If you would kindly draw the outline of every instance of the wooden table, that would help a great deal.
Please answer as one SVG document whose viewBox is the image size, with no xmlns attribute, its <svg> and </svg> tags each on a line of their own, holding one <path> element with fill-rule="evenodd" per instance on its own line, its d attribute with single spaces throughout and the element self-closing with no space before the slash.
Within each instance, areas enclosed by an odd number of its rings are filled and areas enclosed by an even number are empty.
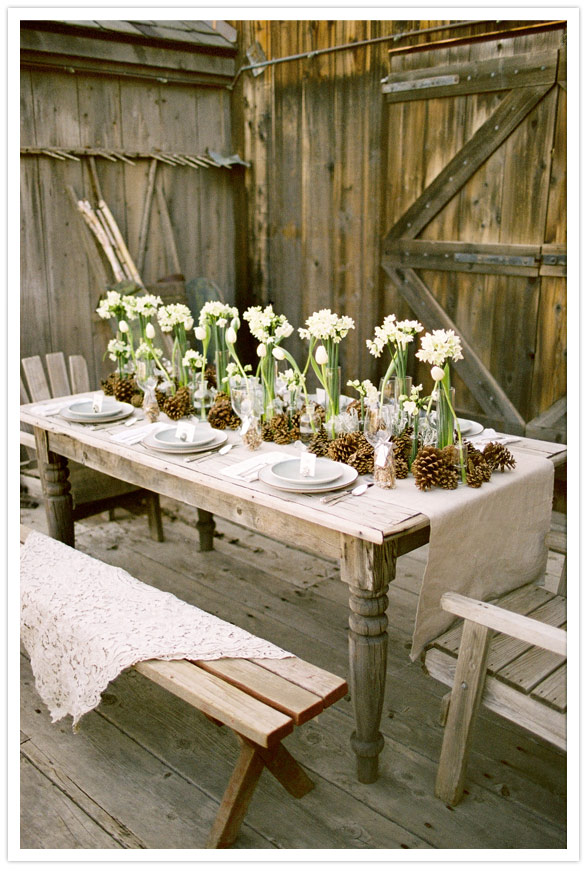
<svg viewBox="0 0 586 871">
<path fill-rule="evenodd" d="M 278 493 L 260 482 L 247 483 L 224 476 L 225 467 L 254 456 L 241 444 L 222 457 L 216 456 L 190 466 L 184 458 L 151 454 L 139 444 L 131 446 L 115 443 L 107 432 L 78 424 L 71 424 L 58 416 L 44 417 L 35 413 L 33 405 L 22 405 L 21 422 L 33 425 L 50 536 L 74 546 L 74 534 L 67 460 L 73 460 L 120 479 L 198 508 L 201 548 L 211 549 L 215 514 L 290 545 L 340 560 L 342 581 L 349 586 L 349 680 L 356 723 L 350 742 L 357 758 L 357 778 L 366 784 L 375 781 L 378 773 L 378 757 L 385 741 L 379 730 L 386 678 L 388 585 L 395 577 L 397 557 L 426 543 L 429 538 L 429 518 L 392 504 L 387 491 L 371 488 L 358 502 L 350 498 L 332 507 L 321 503 L 318 495 Z M 560 469 L 565 463 L 566 454 L 563 446 L 524 438 L 517 446 L 549 457 Z M 264 449 L 286 453 L 293 449 L 271 445 Z M 239 440 L 231 433 L 230 440 Z"/>
</svg>

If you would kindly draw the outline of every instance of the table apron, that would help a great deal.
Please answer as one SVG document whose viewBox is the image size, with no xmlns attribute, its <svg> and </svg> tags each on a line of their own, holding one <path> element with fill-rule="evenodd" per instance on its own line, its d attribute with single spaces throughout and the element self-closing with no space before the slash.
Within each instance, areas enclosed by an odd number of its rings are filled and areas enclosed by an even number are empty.
<svg viewBox="0 0 586 871">
<path fill-rule="evenodd" d="M 88 444 L 84 444 L 64 434 L 45 431 L 50 451 L 116 478 L 207 511 L 292 546 L 307 550 L 326 557 L 338 559 L 343 555 L 345 536 L 340 532 L 244 499 L 238 499 L 233 496 L 211 488 L 204 483 L 186 480 L 169 474 L 162 474 L 151 468 Z"/>
</svg>

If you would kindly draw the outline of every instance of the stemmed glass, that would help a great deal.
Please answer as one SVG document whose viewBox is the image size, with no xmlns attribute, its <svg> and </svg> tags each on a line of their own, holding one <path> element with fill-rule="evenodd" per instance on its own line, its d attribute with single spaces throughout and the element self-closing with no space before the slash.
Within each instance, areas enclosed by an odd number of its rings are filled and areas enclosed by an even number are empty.
<svg viewBox="0 0 586 871">
<path fill-rule="evenodd" d="M 232 384 L 230 390 L 231 405 L 235 413 L 242 421 L 240 432 L 244 442 L 252 449 L 259 447 L 262 441 L 259 429 L 259 422 L 264 406 L 264 394 L 263 385 L 255 379 L 249 378 L 237 384 Z"/>
<path fill-rule="evenodd" d="M 151 422 L 157 421 L 159 415 L 159 410 L 158 403 L 155 392 L 155 388 L 157 384 L 157 374 L 154 360 L 150 359 L 136 361 L 135 380 L 138 386 L 143 391 L 143 408 L 146 418 Z"/>
</svg>

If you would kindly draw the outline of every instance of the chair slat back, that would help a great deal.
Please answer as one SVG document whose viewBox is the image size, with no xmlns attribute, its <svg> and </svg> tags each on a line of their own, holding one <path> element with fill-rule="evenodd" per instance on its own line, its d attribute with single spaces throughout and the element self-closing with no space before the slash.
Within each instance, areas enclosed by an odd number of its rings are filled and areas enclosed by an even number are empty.
<svg viewBox="0 0 586 871">
<path fill-rule="evenodd" d="M 71 355 L 69 358 L 70 382 L 71 386 L 71 392 L 75 394 L 87 392 L 91 389 L 90 384 L 87 364 L 85 358 L 81 355 Z"/>
<path fill-rule="evenodd" d="M 71 391 L 67 369 L 63 352 L 55 352 L 47 354 L 45 359 L 48 373 L 52 396 L 55 397 L 70 395 Z"/>
<path fill-rule="evenodd" d="M 22 377 L 20 379 L 20 404 L 27 404 L 30 402 L 30 398 Z"/>
<path fill-rule="evenodd" d="M 22 365 L 26 378 L 31 402 L 37 402 L 52 398 L 51 394 L 44 371 L 41 359 L 38 355 L 31 357 L 22 359 Z"/>
</svg>

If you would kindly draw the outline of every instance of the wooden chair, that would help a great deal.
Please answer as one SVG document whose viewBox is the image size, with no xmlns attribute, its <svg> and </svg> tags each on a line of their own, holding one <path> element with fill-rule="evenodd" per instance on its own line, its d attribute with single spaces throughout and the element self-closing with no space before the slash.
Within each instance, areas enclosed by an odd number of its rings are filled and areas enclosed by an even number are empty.
<svg viewBox="0 0 586 871">
<path fill-rule="evenodd" d="M 136 487 L 70 460 L 69 467 L 74 520 L 78 521 L 98 513 L 109 511 L 111 515 L 115 507 L 135 508 L 142 503 L 146 503 L 151 538 L 157 541 L 164 541 L 159 495 Z M 90 391 L 87 363 L 82 355 L 69 356 L 69 375 L 62 351 L 46 354 L 45 358 L 49 382 L 46 378 L 41 358 L 37 356 L 21 359 L 28 389 L 21 378 L 20 391 L 21 403 L 40 402 L 56 397 Z M 24 484 L 40 493 L 38 471 L 29 467 L 20 479 Z M 35 442 L 32 433 L 21 427 L 20 441 L 30 452 L 30 458 L 35 456 Z"/>
<path fill-rule="evenodd" d="M 530 583 L 489 604 L 454 593 L 445 593 L 441 600 L 442 608 L 465 621 L 452 627 L 429 645 L 425 653 L 424 667 L 429 674 L 452 687 L 452 691 L 444 698 L 442 716 L 445 728 L 435 788 L 436 796 L 452 806 L 462 798 L 469 749 L 475 720 L 480 704 L 523 727 L 561 749 L 566 749 L 566 598 Z"/>
</svg>

